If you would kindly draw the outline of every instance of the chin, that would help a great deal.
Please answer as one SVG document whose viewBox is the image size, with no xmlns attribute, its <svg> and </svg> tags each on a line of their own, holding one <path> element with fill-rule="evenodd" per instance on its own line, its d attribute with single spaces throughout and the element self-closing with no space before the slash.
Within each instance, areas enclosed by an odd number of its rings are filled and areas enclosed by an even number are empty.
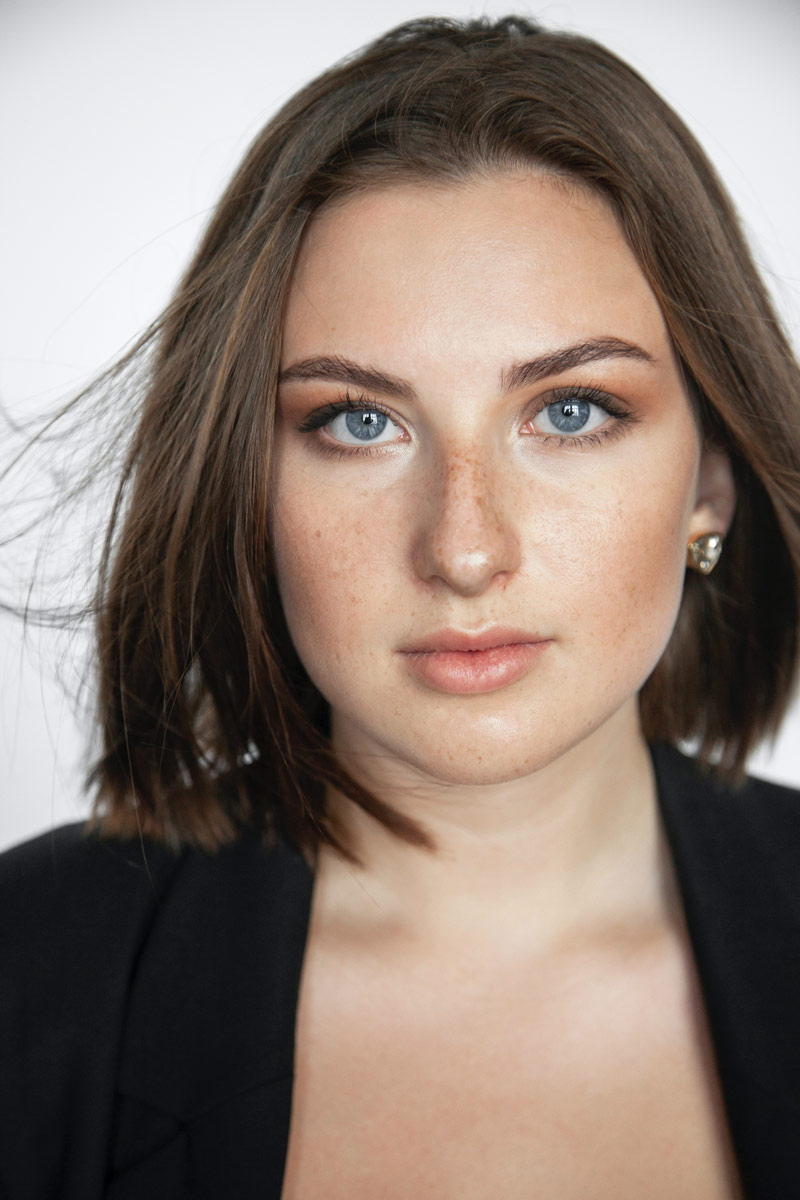
<svg viewBox="0 0 800 1200">
<path fill-rule="evenodd" d="M 471 725 L 466 732 L 462 722 L 458 734 L 430 727 L 415 738 L 383 741 L 383 750 L 394 763 L 403 763 L 414 774 L 441 785 L 484 787 L 509 783 L 534 774 L 548 767 L 580 746 L 607 722 L 607 718 L 592 722 L 588 720 L 581 726 L 571 722 L 568 729 L 553 729 L 552 723 L 530 716 L 521 728 L 509 727 L 509 721 L 492 719 Z M 539 725 L 541 733 L 532 732 Z"/>
<path fill-rule="evenodd" d="M 483 755 L 473 752 L 472 756 L 464 755 L 458 762 L 429 762 L 417 764 L 418 768 L 428 777 L 438 783 L 452 786 L 477 787 L 487 787 L 509 783 L 535 773 L 549 765 L 558 755 L 550 756 L 539 751 L 515 759 L 507 754 L 495 754 L 490 752 Z"/>
<path fill-rule="evenodd" d="M 608 673 L 597 672 L 607 686 L 590 686 L 580 680 L 559 680 L 547 687 L 539 681 L 469 697 L 434 697 L 431 693 L 398 700 L 388 689 L 372 707 L 332 703 L 333 743 L 345 762 L 351 753 L 353 768 L 374 778 L 375 790 L 402 782 L 450 786 L 489 787 L 517 781 L 564 761 L 590 769 L 600 756 L 626 754 L 641 738 L 638 711 L 638 678 L 631 676 L 609 682 Z M 376 715 L 392 713 L 394 720 L 376 720 Z"/>
</svg>

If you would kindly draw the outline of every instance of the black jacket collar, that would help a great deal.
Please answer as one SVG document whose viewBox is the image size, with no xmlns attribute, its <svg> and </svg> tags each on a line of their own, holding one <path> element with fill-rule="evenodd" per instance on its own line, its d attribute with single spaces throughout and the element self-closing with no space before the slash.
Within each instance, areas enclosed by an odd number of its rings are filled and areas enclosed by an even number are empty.
<svg viewBox="0 0 800 1200">
<path fill-rule="evenodd" d="M 267 854 L 254 838 L 214 857 L 190 854 L 172 880 L 138 964 L 126 1027 L 120 1082 L 123 1094 L 204 1132 L 202 1147 L 196 1138 L 193 1153 L 199 1161 L 214 1142 L 214 1124 L 237 1131 L 242 1121 L 231 1119 L 244 1094 L 258 1095 L 265 1141 L 243 1141 L 240 1156 L 269 1165 L 262 1194 L 278 1196 L 289 1130 L 296 1008 L 314 883 L 306 862 L 283 842 Z M 733 1139 L 747 1194 L 762 1200 L 785 1200 L 798 1190 L 800 1164 L 800 795 L 753 779 L 738 792 L 720 787 L 674 750 L 656 746 L 653 755 L 662 818 L 672 853 L 709 1019 Z M 213 1173 L 212 1150 L 206 1171 Z"/>
<path fill-rule="evenodd" d="M 690 760 L 663 746 L 653 750 L 661 811 L 674 862 L 709 1019 L 734 1143 L 748 1196 L 769 1200 L 790 1197 L 800 1189 L 800 793 L 753 779 L 735 791 L 717 785 Z"/>
</svg>

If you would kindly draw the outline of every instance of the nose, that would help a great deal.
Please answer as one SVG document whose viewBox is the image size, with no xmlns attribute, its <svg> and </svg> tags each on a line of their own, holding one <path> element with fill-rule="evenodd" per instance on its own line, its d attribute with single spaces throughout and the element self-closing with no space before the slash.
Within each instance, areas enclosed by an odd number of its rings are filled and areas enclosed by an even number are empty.
<svg viewBox="0 0 800 1200">
<path fill-rule="evenodd" d="M 503 466 L 490 461 L 492 456 L 475 447 L 451 448 L 436 464 L 418 511 L 418 523 L 413 551 L 414 567 L 419 578 L 430 583 L 438 580 L 462 596 L 482 594 L 497 577 L 507 576 L 518 569 L 522 557 L 518 530 L 509 512 L 511 506 L 503 488 Z"/>
</svg>

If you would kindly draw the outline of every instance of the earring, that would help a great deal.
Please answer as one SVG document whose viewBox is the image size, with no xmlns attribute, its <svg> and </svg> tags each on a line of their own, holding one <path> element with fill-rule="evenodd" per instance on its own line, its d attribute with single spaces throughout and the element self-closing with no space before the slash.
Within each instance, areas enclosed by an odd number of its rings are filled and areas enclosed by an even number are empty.
<svg viewBox="0 0 800 1200">
<path fill-rule="evenodd" d="M 704 575 L 710 574 L 718 562 L 722 552 L 723 540 L 721 534 L 711 533 L 697 537 L 689 542 L 687 552 L 687 566 Z"/>
</svg>

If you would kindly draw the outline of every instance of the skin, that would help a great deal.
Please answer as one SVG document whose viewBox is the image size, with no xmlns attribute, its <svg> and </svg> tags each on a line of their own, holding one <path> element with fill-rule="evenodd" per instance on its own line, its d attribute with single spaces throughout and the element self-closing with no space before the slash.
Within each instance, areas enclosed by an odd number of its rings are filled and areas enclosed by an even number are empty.
<svg viewBox="0 0 800 1200">
<path fill-rule="evenodd" d="M 279 388 L 273 507 L 274 567 L 291 634 L 307 671 L 331 706 L 334 745 L 352 772 L 434 835 L 437 854 L 398 841 L 343 797 L 330 794 L 329 806 L 353 839 L 365 866 L 356 870 L 321 850 L 314 904 L 342 932 L 412 937 L 475 957 L 548 947 L 596 932 L 658 924 L 670 919 L 671 894 L 649 756 L 639 728 L 637 696 L 668 642 L 680 604 L 688 539 L 712 531 L 726 532 L 735 505 L 729 464 L 720 454 L 704 451 L 661 311 L 608 206 L 595 194 L 540 174 L 516 172 L 442 186 L 409 181 L 354 195 L 321 211 L 306 232 L 289 297 L 281 365 L 285 370 L 316 356 L 339 356 L 404 380 L 409 394 L 396 396 L 322 378 L 286 378 Z M 398 650 L 445 627 L 480 632 L 492 625 L 519 627 L 548 642 L 528 673 L 508 686 L 478 694 L 449 695 L 421 683 Z M 512 365 L 591 339 L 609 338 L 638 346 L 648 357 L 609 356 L 504 392 L 502 381 Z M 346 393 L 389 410 L 395 424 L 363 455 L 341 419 L 323 430 L 300 432 L 310 414 Z M 628 420 L 592 409 L 594 429 L 581 440 L 561 440 L 538 412 L 553 401 L 553 388 L 601 388 Z"/>
</svg>

